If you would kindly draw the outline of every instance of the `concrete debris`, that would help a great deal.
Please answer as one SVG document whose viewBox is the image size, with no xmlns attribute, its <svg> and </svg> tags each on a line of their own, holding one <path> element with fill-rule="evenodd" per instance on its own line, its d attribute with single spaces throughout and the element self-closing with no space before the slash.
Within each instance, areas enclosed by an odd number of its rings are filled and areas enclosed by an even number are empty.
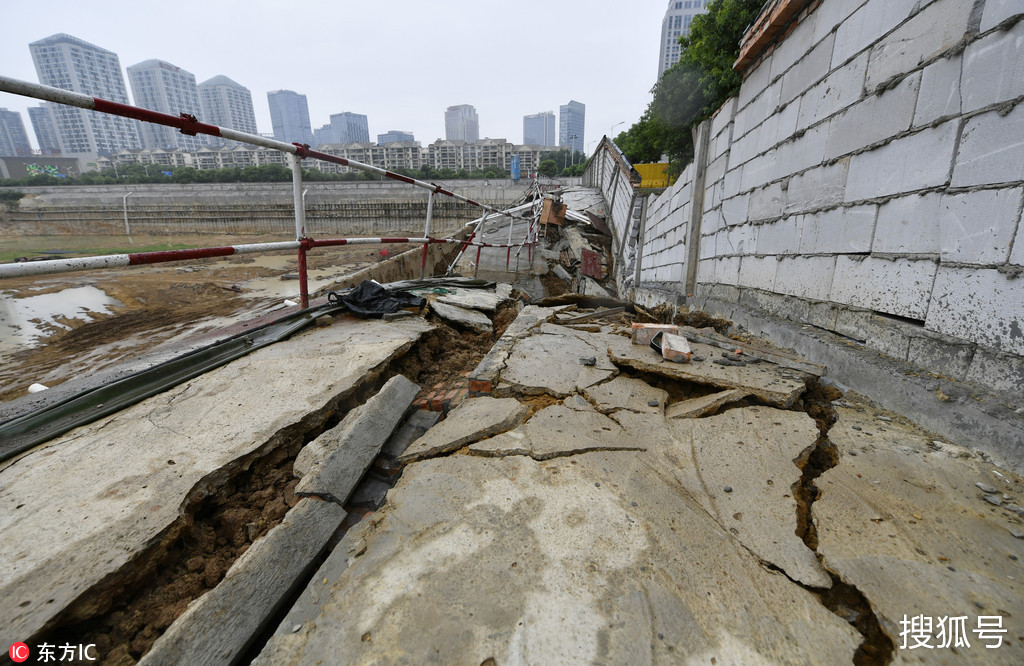
<svg viewBox="0 0 1024 666">
<path fill-rule="evenodd" d="M 523 394 L 530 395 L 548 394 L 558 398 L 562 398 L 613 377 L 617 372 L 606 352 L 581 338 L 579 332 L 553 326 L 547 330 L 559 329 L 565 332 L 561 335 L 541 334 L 530 336 L 516 342 L 501 374 L 501 379 Z M 596 362 L 594 366 L 579 365 L 578 358 L 595 356 Z"/>
<path fill-rule="evenodd" d="M 768 364 L 738 367 L 726 367 L 710 364 L 681 364 L 664 362 L 661 355 L 649 348 L 633 345 L 628 338 L 612 335 L 601 338 L 607 341 L 610 358 L 615 364 L 628 366 L 641 371 L 653 373 L 674 379 L 703 384 L 725 389 L 741 389 L 765 403 L 784 408 L 792 406 L 806 389 L 804 373 Z M 713 348 L 694 342 L 691 346 L 694 355 L 711 355 Z"/>
<path fill-rule="evenodd" d="M 691 350 L 685 338 L 683 337 L 663 332 L 660 338 L 660 344 L 662 357 L 669 361 L 677 363 L 689 363 L 691 355 Z"/>
<path fill-rule="evenodd" d="M 648 346 L 656 334 L 660 332 L 675 334 L 679 333 L 679 327 L 674 325 L 643 323 L 633 323 L 631 328 L 632 338 L 632 344 L 644 346 Z"/>
<path fill-rule="evenodd" d="M 490 313 L 494 313 L 500 303 L 504 300 L 495 292 L 491 292 L 479 289 L 463 289 L 437 297 L 435 302 L 449 305 L 469 310 L 476 310 Z"/>
<path fill-rule="evenodd" d="M 533 328 L 553 318 L 558 309 L 554 308 L 546 308 L 530 305 L 522 310 L 471 373 L 469 387 L 471 395 L 491 394 L 498 385 L 499 376 L 516 342 L 528 335 Z"/>
<path fill-rule="evenodd" d="M 981 490 L 985 493 L 992 494 L 998 492 L 997 488 L 985 483 L 981 482 L 977 482 L 975 485 Z"/>
<path fill-rule="evenodd" d="M 665 416 L 670 419 L 686 418 L 697 418 L 712 414 L 723 406 L 746 398 L 748 394 L 744 389 L 731 389 L 679 402 L 667 408 Z"/>
<path fill-rule="evenodd" d="M 583 392 L 587 399 L 601 412 L 608 414 L 621 409 L 642 413 L 656 414 L 660 415 L 668 398 L 668 393 L 664 390 L 653 387 L 641 380 L 619 376 L 608 382 L 586 388 Z"/>
<path fill-rule="evenodd" d="M 343 505 L 403 418 L 421 388 L 400 374 L 388 380 L 380 391 L 365 403 L 354 418 L 344 420 L 336 427 L 321 437 L 325 443 L 320 445 L 327 453 L 321 458 L 312 460 L 295 489 L 297 495 L 330 498 Z"/>
<path fill-rule="evenodd" d="M 472 442 L 506 431 L 522 422 L 528 412 L 528 407 L 511 398 L 500 399 L 487 396 L 467 399 L 449 413 L 447 417 L 428 431 L 411 445 L 397 460 L 403 464 L 455 451 Z"/>
<path fill-rule="evenodd" d="M 417 409 L 411 413 L 392 435 L 382 449 L 382 455 L 394 461 L 405 452 L 411 443 L 420 437 L 438 421 L 442 413 L 423 409 Z"/>
<path fill-rule="evenodd" d="M 585 295 L 606 298 L 611 298 L 612 294 L 606 289 L 600 285 L 600 283 L 592 278 L 584 276 L 580 283 L 581 285 L 581 293 Z"/>
<path fill-rule="evenodd" d="M 630 441 L 619 424 L 591 408 L 587 409 L 571 409 L 562 405 L 554 405 L 538 412 L 523 425 L 516 429 L 476 443 L 469 446 L 469 452 L 476 455 L 496 457 L 515 455 L 523 455 L 542 460 L 600 450 L 645 450 L 642 444 Z"/>
<path fill-rule="evenodd" d="M 431 311 L 443 319 L 457 326 L 471 329 L 483 333 L 489 333 L 493 331 L 493 324 L 487 316 L 475 310 L 471 310 L 437 301 L 432 301 L 430 305 Z"/>
</svg>

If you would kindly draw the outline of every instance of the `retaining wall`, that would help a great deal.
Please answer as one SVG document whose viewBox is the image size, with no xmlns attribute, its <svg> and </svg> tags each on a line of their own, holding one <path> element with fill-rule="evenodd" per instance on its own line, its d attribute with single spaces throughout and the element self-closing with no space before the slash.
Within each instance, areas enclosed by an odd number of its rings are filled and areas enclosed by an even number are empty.
<svg viewBox="0 0 1024 666">
<path fill-rule="evenodd" d="M 785 34 L 751 65 L 740 90 L 701 129 L 709 134 L 706 159 L 700 154 L 670 189 L 649 197 L 638 231 L 616 217 L 617 237 L 643 237 L 639 282 L 632 267 L 620 267 L 619 285 L 638 301 L 684 302 L 750 323 L 770 317 L 830 332 L 936 375 L 1019 396 L 1024 379 L 1024 236 L 1021 220 L 1024 197 L 1024 13 L 1020 0 L 824 0 L 810 3 L 781 33 Z M 705 183 L 698 216 L 693 214 L 694 182 L 702 176 Z M 694 260 L 697 265 L 690 290 L 684 279 Z"/>
</svg>

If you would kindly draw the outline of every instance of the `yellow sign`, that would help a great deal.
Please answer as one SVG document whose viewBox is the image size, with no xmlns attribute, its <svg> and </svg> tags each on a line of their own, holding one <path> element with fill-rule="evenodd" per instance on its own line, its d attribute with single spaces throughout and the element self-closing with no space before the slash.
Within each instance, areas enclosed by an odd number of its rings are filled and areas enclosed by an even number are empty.
<svg viewBox="0 0 1024 666">
<path fill-rule="evenodd" d="M 654 163 L 650 164 L 634 164 L 633 166 L 640 175 L 642 179 L 640 185 L 641 188 L 661 188 L 670 186 L 674 179 L 670 179 L 667 172 L 668 167 L 668 163 Z"/>
</svg>

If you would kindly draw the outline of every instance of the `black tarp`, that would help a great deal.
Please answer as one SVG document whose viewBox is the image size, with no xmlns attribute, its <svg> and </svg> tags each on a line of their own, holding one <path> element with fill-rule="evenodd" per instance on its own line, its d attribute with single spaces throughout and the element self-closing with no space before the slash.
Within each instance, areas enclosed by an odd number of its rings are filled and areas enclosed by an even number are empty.
<svg viewBox="0 0 1024 666">
<path fill-rule="evenodd" d="M 329 292 L 328 299 L 330 303 L 341 303 L 352 313 L 362 317 L 373 318 L 381 318 L 384 314 L 396 312 L 408 307 L 422 308 L 426 304 L 426 299 L 406 291 L 396 290 L 390 290 L 373 281 L 364 281 L 357 287 L 345 293 Z"/>
</svg>

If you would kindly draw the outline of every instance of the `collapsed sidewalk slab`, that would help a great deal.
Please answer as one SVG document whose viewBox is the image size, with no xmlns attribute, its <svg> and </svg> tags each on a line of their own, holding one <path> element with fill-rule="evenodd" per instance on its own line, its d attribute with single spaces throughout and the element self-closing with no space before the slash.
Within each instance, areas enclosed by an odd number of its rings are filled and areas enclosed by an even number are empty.
<svg viewBox="0 0 1024 666">
<path fill-rule="evenodd" d="M 405 464 L 418 460 L 454 451 L 472 442 L 500 433 L 516 426 L 523 421 L 529 411 L 527 407 L 512 398 L 499 399 L 486 396 L 467 399 L 448 414 L 445 419 L 431 428 L 421 437 L 412 443 L 402 456 L 398 456 L 398 462 Z"/>
<path fill-rule="evenodd" d="M 630 339 L 620 336 L 604 336 L 608 344 L 608 353 L 615 364 L 628 366 L 640 371 L 649 372 L 675 379 L 705 384 L 723 389 L 741 389 L 770 405 L 786 408 L 791 407 L 806 389 L 805 381 L 809 376 L 797 371 L 765 363 L 746 365 L 740 367 L 717 365 L 710 361 L 720 355 L 720 350 L 700 343 L 692 343 L 693 356 L 705 357 L 703 361 L 681 364 L 666 361 L 652 349 L 631 344 Z"/>
<path fill-rule="evenodd" d="M 0 470 L 0 527 L 5 537 L 0 544 L 0 634 L 30 637 L 81 595 L 163 538 L 184 504 L 212 493 L 255 453 L 271 449 L 326 420 L 335 405 L 432 327 L 419 318 L 392 323 L 340 320 L 330 327 L 313 329 L 256 352 L 116 414 L 77 429 L 34 450 Z"/>
<path fill-rule="evenodd" d="M 818 536 L 818 552 L 827 568 L 862 592 L 871 604 L 885 633 L 893 640 L 900 654 L 905 619 L 922 616 L 934 623 L 929 643 L 938 648 L 939 618 L 966 617 L 964 629 L 970 648 L 928 650 L 929 660 L 938 663 L 1024 664 L 1024 643 L 1019 639 L 1024 607 L 1024 523 L 1019 505 L 1024 503 L 1024 479 L 987 462 L 966 449 L 938 442 L 917 428 L 887 419 L 869 406 L 837 407 L 838 421 L 828 433 L 837 450 L 838 463 L 814 481 L 820 492 L 811 509 Z M 995 640 L 982 640 L 976 632 L 981 617 L 990 617 L 1007 631 L 999 649 L 987 649 Z"/>
<path fill-rule="evenodd" d="M 617 370 L 602 347 L 591 343 L 573 331 L 564 335 L 556 335 L 545 333 L 532 335 L 515 343 L 500 375 L 501 380 L 526 395 L 549 394 L 560 399 L 615 376 Z M 581 359 L 593 359 L 593 365 L 585 364 Z"/>
<path fill-rule="evenodd" d="M 848 663 L 861 638 L 851 626 L 827 610 L 808 592 L 766 568 L 660 472 L 638 452 L 598 452 L 540 462 L 525 456 L 498 458 L 455 456 L 430 459 L 409 467 L 389 496 L 389 512 L 343 539 L 254 662 L 258 664 L 335 663 L 341 654 L 350 663 L 632 663 L 643 662 L 750 663 L 761 662 Z"/>
</svg>

